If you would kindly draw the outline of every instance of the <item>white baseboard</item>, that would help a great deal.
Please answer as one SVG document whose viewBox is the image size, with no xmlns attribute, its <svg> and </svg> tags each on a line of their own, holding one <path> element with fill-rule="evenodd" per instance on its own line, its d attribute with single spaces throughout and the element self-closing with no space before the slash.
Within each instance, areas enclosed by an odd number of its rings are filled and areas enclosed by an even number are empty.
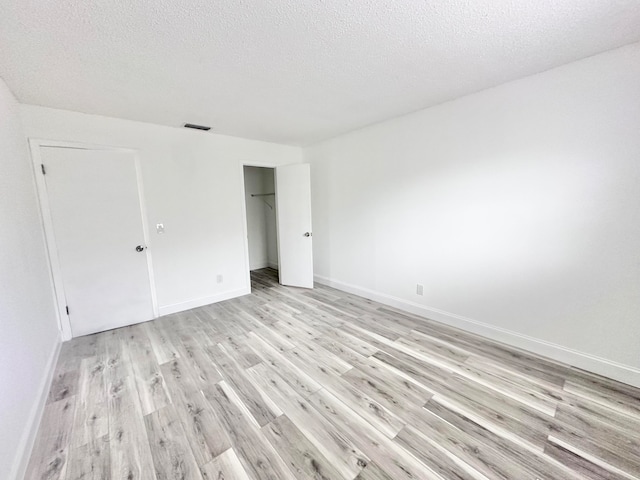
<svg viewBox="0 0 640 480">
<path fill-rule="evenodd" d="M 551 359 L 640 388 L 640 369 L 610 360 L 522 334 L 503 328 L 494 326 L 452 313 L 433 308 L 379 292 L 315 274 L 314 278 L 316 282 L 350 293 L 367 298 L 392 307 L 474 333 Z"/>
<path fill-rule="evenodd" d="M 159 307 L 159 315 L 162 316 L 187 310 L 222 301 L 241 296 L 246 295 L 251 293 L 250 288 L 245 287 L 240 289 L 230 291 L 222 292 L 218 294 L 210 296 L 202 297 L 174 304 L 167 305 Z"/>
<path fill-rule="evenodd" d="M 29 417 L 27 425 L 19 442 L 18 452 L 8 478 L 11 480 L 21 480 L 24 478 L 28 464 L 34 445 L 50 389 L 61 348 L 62 342 L 61 337 L 58 335 L 56 343 L 50 355 L 46 365 L 45 373 L 39 385 L 37 400 L 32 407 Z"/>
<path fill-rule="evenodd" d="M 262 262 L 254 265 L 250 266 L 250 271 L 252 271 L 267 268 L 271 268 L 277 270 L 278 270 L 278 265 L 277 263 L 267 262 Z"/>
</svg>

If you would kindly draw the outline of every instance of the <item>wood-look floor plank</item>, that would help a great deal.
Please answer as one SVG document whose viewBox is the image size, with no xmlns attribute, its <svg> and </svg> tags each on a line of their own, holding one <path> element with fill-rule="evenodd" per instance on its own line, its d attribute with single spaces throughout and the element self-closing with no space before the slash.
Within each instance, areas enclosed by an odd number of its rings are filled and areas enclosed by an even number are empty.
<svg viewBox="0 0 640 480">
<path fill-rule="evenodd" d="M 323 347 L 316 342 L 302 341 L 302 340 L 297 343 L 296 348 L 300 351 L 304 352 L 309 356 L 316 359 L 317 362 L 322 364 L 329 369 L 335 372 L 336 374 L 341 375 L 353 368 L 353 365 L 332 352 Z"/>
<path fill-rule="evenodd" d="M 92 438 L 87 444 L 71 448 L 69 459 L 69 464 L 66 473 L 65 480 L 106 480 L 111 478 L 110 473 L 110 445 L 108 433 L 102 437 Z"/>
<path fill-rule="evenodd" d="M 106 363 L 104 357 L 89 357 L 81 361 L 79 383 L 73 429 L 72 446 L 77 447 L 88 444 L 95 440 L 108 434 L 108 414 L 106 384 L 105 375 Z"/>
<path fill-rule="evenodd" d="M 241 461 L 243 468 L 252 478 L 270 480 L 291 480 L 295 478 L 277 453 L 265 438 L 261 431 L 249 419 L 240 406 L 241 398 L 233 398 L 232 388 L 223 381 L 205 390 L 205 396 L 215 410 L 217 416 L 224 425 L 232 446 Z"/>
<path fill-rule="evenodd" d="M 637 405 L 640 401 L 640 389 L 599 375 L 575 368 L 570 366 L 569 371 L 566 375 L 567 380 L 571 381 L 572 383 L 598 391 L 602 392 L 605 396 L 620 395 L 624 401 L 630 400 Z"/>
<path fill-rule="evenodd" d="M 634 416 L 630 416 L 617 410 L 611 409 L 599 403 L 590 400 L 584 397 L 576 396 L 568 392 L 563 397 L 563 401 L 562 405 L 575 409 L 578 415 L 588 418 L 593 418 L 610 425 L 614 428 L 625 434 L 640 431 L 640 420 Z"/>
<path fill-rule="evenodd" d="M 262 359 L 250 346 L 249 339 L 246 334 L 233 336 L 229 334 L 221 343 L 226 353 L 230 355 L 241 368 L 245 369 L 260 363 Z"/>
<path fill-rule="evenodd" d="M 234 450 L 230 448 L 218 456 L 205 465 L 201 467 L 201 472 L 204 480 L 251 480 L 242 465 Z"/>
<path fill-rule="evenodd" d="M 121 328 L 99 334 L 104 336 L 105 350 L 105 366 L 104 375 L 107 392 L 110 384 L 122 379 L 133 374 L 132 366 L 129 358 L 126 352 L 124 339 L 126 330 L 125 328 Z"/>
<path fill-rule="evenodd" d="M 172 411 L 172 406 L 167 406 L 144 417 L 145 424 L 153 459 L 157 480 L 203 480 L 200 471 L 183 433 L 181 425 Z"/>
<path fill-rule="evenodd" d="M 449 480 L 489 480 L 494 477 L 500 478 L 496 475 L 488 477 L 480 472 L 467 462 L 458 458 L 455 453 L 448 450 L 439 440 L 432 437 L 431 431 L 425 432 L 420 432 L 415 428 L 411 426 L 407 426 L 394 438 L 394 442 L 401 446 L 431 468 L 443 478 Z M 455 442 L 458 442 L 457 437 Z"/>
<path fill-rule="evenodd" d="M 340 431 L 345 433 L 368 458 L 375 461 L 379 466 L 393 478 L 398 480 L 405 479 L 444 480 L 435 472 L 417 459 L 410 453 L 399 446 L 343 403 L 335 396 L 323 389 L 309 397 L 309 402 Z"/>
<path fill-rule="evenodd" d="M 149 339 L 158 364 L 163 364 L 181 356 L 174 345 L 160 322 L 147 322 L 142 325 Z"/>
<path fill-rule="evenodd" d="M 79 370 L 74 370 L 72 371 L 63 371 L 55 375 L 53 379 L 48 398 L 47 403 L 53 403 L 75 395 L 78 391 L 79 377 Z"/>
<path fill-rule="evenodd" d="M 323 335 L 328 337 L 337 342 L 366 357 L 372 355 L 378 351 L 378 348 L 371 344 L 361 339 L 358 332 L 354 332 L 354 334 L 346 330 L 346 326 L 341 328 L 333 329 L 323 332 Z"/>
<path fill-rule="evenodd" d="M 365 360 L 370 355 L 360 353 L 346 345 L 345 343 L 335 340 L 325 334 L 315 339 L 315 343 L 321 346 L 334 354 L 350 365 L 355 365 Z M 374 349 L 372 353 L 376 353 L 378 349 Z"/>
<path fill-rule="evenodd" d="M 255 317 L 265 325 L 271 325 L 278 321 L 278 316 L 271 313 L 265 310 L 264 305 L 262 306 L 256 306 L 250 310 L 250 314 Z"/>
<path fill-rule="evenodd" d="M 360 328 L 384 338 L 390 341 L 396 341 L 400 339 L 403 333 L 409 332 L 407 330 L 403 332 L 400 324 L 391 325 L 387 322 L 383 321 L 380 318 L 376 319 L 368 315 L 364 315 L 351 320 L 350 325 L 355 328 Z"/>
<path fill-rule="evenodd" d="M 622 476 L 605 469 L 582 457 L 556 444 L 549 442 L 545 448 L 545 455 L 555 459 L 585 478 L 593 480 L 627 480 L 629 477 Z"/>
<path fill-rule="evenodd" d="M 308 306 L 302 313 L 293 315 L 293 318 L 308 324 L 315 329 L 322 332 L 324 329 L 331 328 L 335 328 L 343 324 L 345 316 L 336 311 L 323 308 L 323 304 L 312 300 Z"/>
<path fill-rule="evenodd" d="M 345 322 L 340 328 L 340 332 L 362 340 L 368 350 L 374 350 L 373 354 L 377 350 L 387 351 L 387 348 L 395 348 L 395 341 L 384 336 L 374 331 L 368 329 L 361 325 L 351 322 Z"/>
<path fill-rule="evenodd" d="M 324 457 L 328 459 L 345 478 L 354 478 L 369 461 L 369 460 L 348 436 L 335 427 L 315 410 L 309 402 L 295 392 L 276 372 L 264 365 L 260 364 L 248 370 L 254 380 L 283 410 L 287 416 L 321 453 Z"/>
<path fill-rule="evenodd" d="M 467 332 L 433 322 L 422 322 L 415 330 L 428 334 L 476 354 L 508 365 L 513 369 L 517 369 L 529 375 L 536 376 L 561 387 L 565 380 L 562 369 L 569 371 L 564 367 L 559 367 L 557 363 L 532 355 L 515 348 L 508 347 L 488 339 L 477 336 Z"/>
<path fill-rule="evenodd" d="M 261 429 L 283 459 L 297 480 L 337 480 L 344 477 L 334 467 L 303 434 L 286 415 L 282 415 Z"/>
<path fill-rule="evenodd" d="M 71 396 L 55 402 L 49 403 L 45 407 L 37 438 L 26 473 L 25 478 L 31 480 L 64 480 L 68 465 L 70 445 L 73 423 L 75 414 L 76 396 Z"/>
<path fill-rule="evenodd" d="M 197 332 L 200 336 L 197 340 L 203 340 L 202 336 L 215 344 L 224 336 L 224 334 L 216 316 L 213 316 L 206 306 L 200 308 L 189 311 L 179 313 L 180 322 L 190 326 L 193 332 Z"/>
<path fill-rule="evenodd" d="M 575 434 L 583 434 L 597 443 L 619 448 L 640 456 L 640 435 L 635 435 L 640 429 L 634 429 L 632 425 L 630 430 L 616 427 L 592 415 L 586 414 L 578 409 L 564 405 L 560 405 L 555 416 L 557 422 L 566 426 L 565 428 Z"/>
<path fill-rule="evenodd" d="M 189 373 L 185 365 L 184 359 L 176 359 L 161 366 L 162 371 L 168 388 L 176 416 L 180 421 L 186 437 L 197 461 L 198 465 L 204 465 L 229 448 L 230 444 L 223 426 L 215 415 L 211 407 L 203 396 L 199 386 Z"/>
<path fill-rule="evenodd" d="M 312 356 L 296 348 L 285 353 L 285 357 L 293 363 L 309 377 L 314 379 L 318 385 L 325 385 L 333 381 L 340 376 L 339 374 L 329 368 L 326 364 L 321 362 L 318 358 Z"/>
<path fill-rule="evenodd" d="M 238 395 L 254 420 L 260 426 L 264 426 L 282 413 L 282 412 L 276 405 L 264 398 L 251 381 L 247 377 L 243 369 L 219 346 L 212 346 L 206 350 L 225 380 L 229 385 Z"/>
<path fill-rule="evenodd" d="M 600 465 L 607 465 L 605 468 L 613 472 L 626 472 L 632 477 L 640 478 L 640 452 L 619 448 L 617 446 L 595 441 L 587 435 L 581 434 L 566 428 L 561 424 L 557 424 L 549 436 L 549 441 L 566 449 L 569 444 L 571 452 L 581 452 L 580 455 L 586 458 L 597 458 L 601 460 Z"/>
<path fill-rule="evenodd" d="M 536 385 L 554 392 L 562 392 L 563 381 L 559 386 L 558 384 L 535 375 L 531 375 L 517 368 L 511 368 L 511 365 L 498 362 L 495 360 L 473 354 L 466 359 L 465 363 L 474 367 L 479 370 L 485 371 L 498 376 L 502 375 L 514 379 L 516 378 L 524 382 L 528 382 L 532 386 Z"/>
<path fill-rule="evenodd" d="M 368 359 L 356 365 L 356 367 L 344 373 L 343 378 L 349 381 L 364 391 L 370 393 L 376 398 L 383 402 L 387 407 L 393 409 L 397 406 L 402 411 L 403 406 L 423 406 L 433 394 L 427 389 L 394 375 L 390 370 L 386 368 L 379 362 L 374 359 Z"/>
<path fill-rule="evenodd" d="M 181 359 L 189 365 L 189 369 L 193 378 L 201 388 L 217 383 L 223 379 L 220 373 L 212 362 L 198 338 L 201 334 L 199 330 L 190 330 L 189 334 L 182 334 L 180 337 L 180 345 L 177 347 L 181 354 Z"/>
<path fill-rule="evenodd" d="M 130 375 L 126 377 L 112 380 L 108 387 L 109 433 L 111 480 L 156 480 L 150 446 L 148 440 L 141 406 L 135 381 Z"/>
<path fill-rule="evenodd" d="M 341 377 L 327 376 L 326 381 L 323 385 L 323 389 L 330 392 L 344 403 L 357 414 L 361 416 L 390 438 L 392 438 L 404 427 L 405 423 L 400 416 L 384 405 L 367 392 L 360 390 L 357 386 Z"/>
<path fill-rule="evenodd" d="M 282 353 L 294 349 L 296 345 L 290 342 L 285 338 L 278 334 L 273 330 L 267 326 L 264 326 L 260 328 L 253 331 L 253 333 L 268 343 L 277 350 Z"/>
<path fill-rule="evenodd" d="M 628 472 L 625 468 L 610 462 L 608 458 L 603 458 L 599 455 L 594 455 L 590 452 L 575 446 L 573 442 L 567 442 L 562 439 L 549 435 L 549 442 L 554 445 L 569 451 L 587 461 L 598 466 L 603 470 L 606 471 L 615 476 L 619 476 L 631 480 L 637 480 L 639 477 L 633 472 Z"/>
<path fill-rule="evenodd" d="M 383 471 L 380 467 L 375 464 L 375 462 L 371 462 L 359 473 L 355 480 L 394 480 L 394 478 Z"/>
<path fill-rule="evenodd" d="M 236 309 L 231 302 L 226 301 L 204 308 L 214 313 L 216 320 L 216 328 L 225 335 L 240 335 L 247 332 L 236 320 L 235 317 Z"/>
<path fill-rule="evenodd" d="M 260 359 L 280 373 L 283 378 L 301 395 L 305 397 L 321 388 L 321 387 L 314 379 L 299 368 L 284 355 L 279 352 L 257 335 L 250 333 L 246 339 L 248 343 L 259 356 Z"/>
<path fill-rule="evenodd" d="M 640 400 L 633 396 L 608 390 L 599 390 L 568 380 L 564 385 L 563 390 L 572 394 L 580 396 L 611 409 L 640 420 Z"/>
<path fill-rule="evenodd" d="M 509 457 L 499 450 L 488 447 L 480 440 L 475 439 L 464 431 L 453 426 L 428 410 L 421 415 L 415 415 L 410 426 L 403 430 L 396 439 L 399 443 L 415 453 L 434 469 L 443 473 L 444 478 L 478 478 L 474 471 L 488 478 L 535 480 L 537 476 L 536 472 L 529 471 L 516 463 L 510 461 Z M 465 470 L 455 464 L 458 463 L 468 466 Z"/>
<path fill-rule="evenodd" d="M 97 334 L 93 335 L 89 335 L 77 338 L 70 342 L 64 342 L 62 346 L 55 372 L 56 376 L 61 373 L 68 371 L 73 371 L 78 369 L 82 359 L 99 355 L 99 349 L 103 347 L 100 340 L 103 334 Z"/>
<path fill-rule="evenodd" d="M 455 375 L 447 375 L 432 368 L 426 368 L 412 360 L 404 354 L 397 355 L 402 358 L 396 358 L 381 352 L 374 356 L 398 373 L 406 375 L 408 380 L 417 381 L 421 386 L 437 395 L 473 412 L 488 423 L 504 429 L 516 431 L 522 440 L 536 446 L 541 452 L 544 448 L 552 417 L 539 412 L 515 401 L 511 398 L 498 395 L 481 385 L 475 384 Z"/>
<path fill-rule="evenodd" d="M 244 308 L 236 314 L 236 318 L 244 325 L 247 332 L 254 331 L 265 326 L 265 323 L 260 320 L 259 318 L 252 314 L 253 307 L 265 303 L 252 296 L 249 296 L 238 299 L 243 305 Z"/>
<path fill-rule="evenodd" d="M 129 360 L 129 364 L 131 368 L 132 375 L 135 381 L 140 399 L 140 404 L 144 415 L 148 414 L 170 404 L 170 402 L 162 376 L 160 372 L 160 368 L 150 342 L 143 325 L 137 325 L 130 327 L 126 327 L 124 335 L 124 347 Z"/>
<path fill-rule="evenodd" d="M 460 364 L 455 361 L 443 357 L 427 348 L 405 339 L 398 339 L 393 346 L 408 355 L 417 358 L 425 364 L 441 368 L 463 377 L 469 381 L 480 384 L 487 388 L 494 390 L 503 395 L 514 399 L 530 407 L 552 416 L 554 415 L 558 400 L 538 392 L 534 389 L 526 390 L 521 389 L 514 383 L 494 375 L 490 375 L 474 369 L 470 365 Z"/>
<path fill-rule="evenodd" d="M 562 464 L 544 455 L 544 448 L 541 452 L 538 447 L 527 442 L 519 437 L 516 431 L 509 431 L 477 417 L 472 411 L 459 410 L 450 404 L 436 400 L 437 395 L 426 404 L 424 408 L 453 426 L 464 432 L 469 436 L 498 452 L 505 457 L 512 464 L 531 472 L 537 472 L 538 478 L 553 478 L 578 480 L 580 476 L 566 467 Z"/>
</svg>

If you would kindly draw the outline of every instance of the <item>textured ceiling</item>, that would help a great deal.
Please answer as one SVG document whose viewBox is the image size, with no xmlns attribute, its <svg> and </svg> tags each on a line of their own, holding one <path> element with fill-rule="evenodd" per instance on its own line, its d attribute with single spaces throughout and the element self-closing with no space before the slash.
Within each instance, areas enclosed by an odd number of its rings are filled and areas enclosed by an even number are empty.
<svg viewBox="0 0 640 480">
<path fill-rule="evenodd" d="M 210 124 L 215 132 L 290 144 L 307 144 L 578 59 L 640 40 L 640 1 L 622 0 L 403 0 L 49 0 L 0 0 L 0 73 L 21 102 L 175 126 L 188 122 Z"/>
</svg>

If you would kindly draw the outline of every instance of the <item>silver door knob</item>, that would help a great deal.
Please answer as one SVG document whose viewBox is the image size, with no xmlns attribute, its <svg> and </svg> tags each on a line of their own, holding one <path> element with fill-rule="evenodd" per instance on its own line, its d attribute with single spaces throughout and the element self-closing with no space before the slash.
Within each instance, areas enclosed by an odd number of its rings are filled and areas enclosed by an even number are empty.
<svg viewBox="0 0 640 480">
<path fill-rule="evenodd" d="M 305 237 L 309 237 L 313 235 L 312 234 L 311 232 L 305 232 L 304 235 Z"/>
<path fill-rule="evenodd" d="M 143 252 L 145 249 L 145 247 L 140 245 L 136 246 L 136 251 L 139 252 Z"/>
</svg>

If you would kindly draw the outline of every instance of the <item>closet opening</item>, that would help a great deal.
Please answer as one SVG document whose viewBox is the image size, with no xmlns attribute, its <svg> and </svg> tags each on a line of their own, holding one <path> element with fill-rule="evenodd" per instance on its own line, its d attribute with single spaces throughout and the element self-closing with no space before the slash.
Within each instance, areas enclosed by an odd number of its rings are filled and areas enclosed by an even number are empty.
<svg viewBox="0 0 640 480">
<path fill-rule="evenodd" d="M 254 271 L 264 269 L 269 269 L 277 276 L 279 268 L 279 258 L 277 232 L 277 209 L 275 191 L 275 173 L 274 168 L 247 166 L 243 166 L 244 180 L 249 262 L 249 271 Z"/>
</svg>

